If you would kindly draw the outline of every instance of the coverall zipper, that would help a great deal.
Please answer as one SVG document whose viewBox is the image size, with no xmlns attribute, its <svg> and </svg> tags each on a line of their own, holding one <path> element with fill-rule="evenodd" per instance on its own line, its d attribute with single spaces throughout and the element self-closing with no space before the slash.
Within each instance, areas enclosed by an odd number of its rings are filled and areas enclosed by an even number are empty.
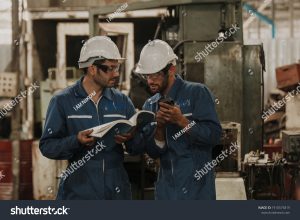
<svg viewBox="0 0 300 220">
<path fill-rule="evenodd" d="M 100 125 L 100 122 L 98 109 L 98 105 L 102 97 L 102 95 L 97 102 L 98 103 L 95 103 L 93 102 L 96 108 L 97 115 L 98 121 L 98 125 Z M 103 158 L 102 165 L 102 171 L 104 175 L 105 167 L 105 161 Z"/>
</svg>

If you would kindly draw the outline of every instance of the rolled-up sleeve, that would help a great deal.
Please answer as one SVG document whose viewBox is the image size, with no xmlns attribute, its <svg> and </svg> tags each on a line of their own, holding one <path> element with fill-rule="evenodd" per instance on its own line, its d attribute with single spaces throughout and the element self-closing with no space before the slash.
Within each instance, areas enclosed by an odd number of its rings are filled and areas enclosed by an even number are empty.
<svg viewBox="0 0 300 220">
<path fill-rule="evenodd" d="M 152 139 L 150 139 L 147 143 L 145 148 L 147 153 L 151 158 L 156 159 L 158 158 L 167 151 L 167 145 L 165 144 L 162 148 L 159 146 L 157 144 L 154 139 L 153 137 Z"/>
<path fill-rule="evenodd" d="M 81 145 L 77 139 L 77 135 L 70 135 L 67 133 L 66 118 L 62 108 L 61 107 L 58 102 L 58 97 L 54 96 L 51 100 L 47 111 L 45 124 L 43 133 L 41 138 L 39 146 L 42 154 L 46 157 L 51 159 L 64 160 L 70 159 L 73 155 L 81 146 Z"/>
</svg>

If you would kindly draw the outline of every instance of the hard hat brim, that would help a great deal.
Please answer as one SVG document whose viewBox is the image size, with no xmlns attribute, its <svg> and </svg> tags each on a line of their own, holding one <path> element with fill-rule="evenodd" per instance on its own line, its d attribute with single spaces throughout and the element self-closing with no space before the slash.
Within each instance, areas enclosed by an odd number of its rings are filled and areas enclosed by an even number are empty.
<svg viewBox="0 0 300 220">
<path fill-rule="evenodd" d="M 174 65 L 173 63 L 174 61 L 178 59 L 176 55 L 175 55 L 174 59 L 173 59 L 167 63 L 167 65 L 161 66 L 157 66 L 155 69 L 154 67 L 150 70 L 145 69 L 138 64 L 134 70 L 133 71 L 134 73 L 146 75 L 149 74 L 153 74 L 158 72 L 162 70 L 169 64 L 171 64 L 172 63 L 175 67 L 176 63 L 176 61 Z"/>
<path fill-rule="evenodd" d="M 86 68 L 92 66 L 95 61 L 98 60 L 104 59 L 111 60 L 117 60 L 119 64 L 120 63 L 122 63 L 127 59 L 125 58 L 112 58 L 96 57 L 92 57 L 90 58 L 86 61 L 78 61 L 78 64 L 80 69 L 82 68 Z"/>
</svg>

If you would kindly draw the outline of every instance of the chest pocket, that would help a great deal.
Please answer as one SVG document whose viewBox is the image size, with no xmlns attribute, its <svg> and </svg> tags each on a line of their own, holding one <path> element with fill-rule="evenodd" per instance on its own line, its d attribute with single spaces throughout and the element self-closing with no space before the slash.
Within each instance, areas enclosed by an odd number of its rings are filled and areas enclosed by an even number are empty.
<svg viewBox="0 0 300 220">
<path fill-rule="evenodd" d="M 177 101 L 176 102 L 176 106 L 177 104 L 180 108 L 182 113 L 186 118 L 191 119 L 192 119 L 193 113 L 192 115 L 193 110 L 191 100 L 189 99 L 181 99 Z"/>
<path fill-rule="evenodd" d="M 78 132 L 88 128 L 93 127 L 95 120 L 93 116 L 94 115 L 82 113 L 79 112 L 75 114 L 71 114 L 67 115 L 66 123 L 67 121 L 68 132 L 72 134 L 77 134 Z"/>
<path fill-rule="evenodd" d="M 103 121 L 103 123 L 108 123 L 116 120 L 125 119 L 125 120 L 127 119 L 126 115 L 126 111 L 125 104 L 123 103 L 118 104 L 114 102 L 110 102 L 112 103 L 105 103 L 101 109 Z"/>
</svg>

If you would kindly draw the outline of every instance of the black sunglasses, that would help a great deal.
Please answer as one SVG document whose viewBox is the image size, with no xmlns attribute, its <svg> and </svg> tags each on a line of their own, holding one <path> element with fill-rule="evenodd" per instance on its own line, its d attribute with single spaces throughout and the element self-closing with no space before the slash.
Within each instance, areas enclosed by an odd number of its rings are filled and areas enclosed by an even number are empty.
<svg viewBox="0 0 300 220">
<path fill-rule="evenodd" d="M 101 64 L 97 64 L 96 63 L 92 64 L 94 65 L 105 73 L 112 72 L 119 72 L 120 66 L 121 65 L 119 65 L 112 67 L 105 65 Z"/>
<path fill-rule="evenodd" d="M 156 79 L 160 76 L 164 75 L 164 76 L 168 75 L 168 72 L 170 68 L 173 65 L 171 64 L 167 64 L 167 66 L 163 68 L 163 69 L 156 73 L 148 74 L 140 74 L 143 79 L 146 80 L 150 78 L 154 78 Z"/>
</svg>

